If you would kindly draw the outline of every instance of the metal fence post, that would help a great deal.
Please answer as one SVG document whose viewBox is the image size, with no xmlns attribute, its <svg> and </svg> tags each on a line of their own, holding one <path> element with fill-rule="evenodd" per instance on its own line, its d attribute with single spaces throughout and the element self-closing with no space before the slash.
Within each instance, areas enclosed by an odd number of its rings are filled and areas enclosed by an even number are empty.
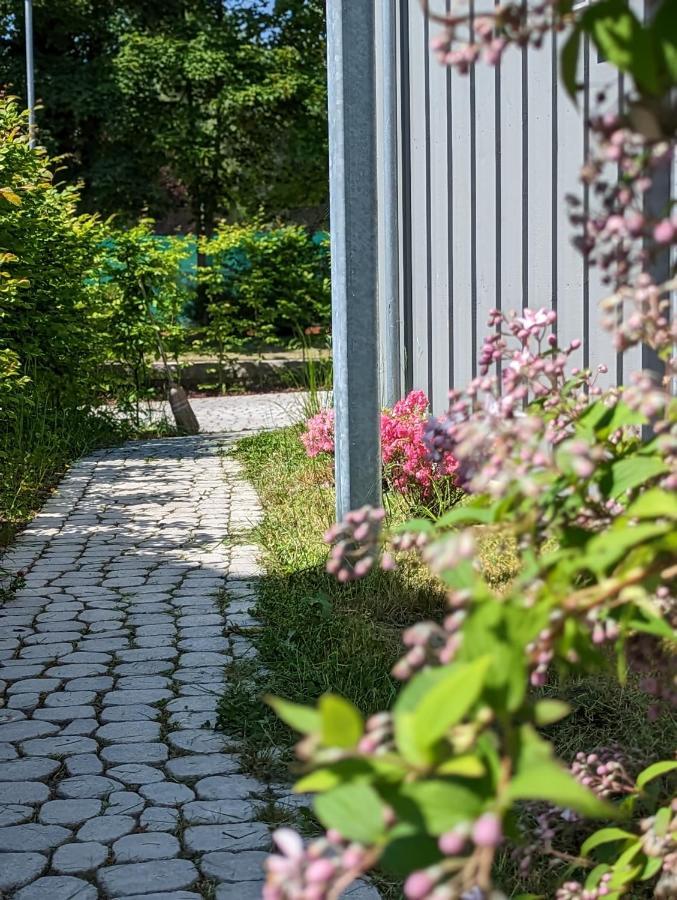
<svg viewBox="0 0 677 900">
<path fill-rule="evenodd" d="M 366 504 L 379 504 L 381 495 L 380 420 L 378 357 L 377 269 L 378 265 L 377 232 L 375 45 L 374 0 L 327 0 L 332 284 L 337 514 L 340 519 L 350 510 Z"/>
<path fill-rule="evenodd" d="M 34 79 L 34 62 L 33 29 L 32 0 L 25 0 L 24 6 L 25 14 L 25 45 L 26 67 L 27 101 L 29 128 L 29 146 L 33 149 L 36 145 L 35 92 Z"/>
<path fill-rule="evenodd" d="M 381 0 L 383 28 L 382 40 L 383 104 L 382 142 L 383 146 L 382 158 L 384 187 L 383 192 L 384 264 L 381 282 L 384 294 L 382 306 L 384 317 L 381 327 L 383 331 L 383 394 L 385 406 L 393 406 L 402 396 L 402 383 L 400 336 L 399 268 L 400 264 L 399 229 L 398 129 L 398 93 L 396 8 L 394 0 Z"/>
</svg>

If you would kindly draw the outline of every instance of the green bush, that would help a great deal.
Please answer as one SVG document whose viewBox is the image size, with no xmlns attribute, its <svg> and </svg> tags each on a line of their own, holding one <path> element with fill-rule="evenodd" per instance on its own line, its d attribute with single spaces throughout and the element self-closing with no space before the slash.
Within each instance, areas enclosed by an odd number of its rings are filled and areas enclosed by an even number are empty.
<svg viewBox="0 0 677 900">
<path fill-rule="evenodd" d="M 180 356 L 187 340 L 182 313 L 192 297 L 192 291 L 182 274 L 182 264 L 192 255 L 194 247 L 190 238 L 163 239 L 154 234 L 154 220 L 144 218 L 134 227 L 123 230 L 111 230 L 103 242 L 104 258 L 97 276 L 105 302 L 100 320 L 106 336 L 106 353 L 108 361 L 117 365 L 109 367 L 105 393 L 115 396 L 123 407 L 134 406 L 138 416 L 138 401 L 152 393 L 149 363 L 158 357 L 171 361 L 179 368 Z"/>
<path fill-rule="evenodd" d="M 0 97 L 0 471 L 0 543 L 6 542 L 37 506 L 44 492 L 73 457 L 95 445 L 118 436 L 123 426 L 105 414 L 94 412 L 99 400 L 101 360 L 106 356 L 105 297 L 96 274 L 101 264 L 103 225 L 94 217 L 77 215 L 78 191 L 72 187 L 55 185 L 50 161 L 43 149 L 29 148 L 26 118 L 13 97 Z"/>
<path fill-rule="evenodd" d="M 222 358 L 226 353 L 264 344 L 284 343 L 309 330 L 329 331 L 330 308 L 329 235 L 323 234 L 314 237 L 303 227 L 294 225 L 270 226 L 254 223 L 245 225 L 221 225 L 212 239 L 201 242 L 201 248 L 208 265 L 199 271 L 200 284 L 205 296 L 208 320 L 204 345 Z"/>
</svg>

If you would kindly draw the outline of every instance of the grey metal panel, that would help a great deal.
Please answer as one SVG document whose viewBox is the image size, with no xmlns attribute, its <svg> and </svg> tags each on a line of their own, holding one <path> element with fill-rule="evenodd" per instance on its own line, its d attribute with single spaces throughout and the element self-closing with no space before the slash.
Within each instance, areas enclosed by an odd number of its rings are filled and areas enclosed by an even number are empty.
<svg viewBox="0 0 677 900">
<path fill-rule="evenodd" d="M 410 175 L 411 209 L 412 345 L 413 386 L 430 392 L 429 375 L 429 288 L 429 230 L 430 226 L 429 203 L 429 124 L 428 81 L 430 58 L 427 36 L 427 23 L 417 2 L 409 5 L 409 97 L 411 170 Z"/>
<path fill-rule="evenodd" d="M 474 249 L 475 285 L 474 296 L 475 304 L 473 345 L 475 356 L 488 330 L 487 322 L 489 311 L 500 305 L 498 268 L 500 264 L 499 245 L 501 224 L 499 199 L 500 129 L 498 125 L 496 101 L 500 83 L 497 72 L 494 68 L 481 64 L 475 67 L 474 80 L 474 165 L 475 175 L 474 208 L 475 244 Z"/>
<path fill-rule="evenodd" d="M 471 92 L 473 87 L 469 77 L 451 72 L 451 97 L 452 119 L 451 135 L 452 179 L 453 186 L 451 207 L 453 303 L 452 346 L 453 359 L 452 386 L 463 389 L 473 377 L 473 317 L 472 300 L 473 294 L 471 230 L 471 221 L 473 197 L 471 149 L 469 137 L 471 132 Z"/>
<path fill-rule="evenodd" d="M 501 112 L 501 157 L 500 161 L 501 175 L 501 282 L 502 304 L 504 309 L 521 309 L 524 305 L 524 255 L 525 251 L 524 192 L 523 164 L 524 160 L 523 121 L 522 51 L 513 46 L 508 49 L 502 61 L 500 88 Z"/>
<path fill-rule="evenodd" d="M 381 400 L 383 406 L 391 406 L 401 397 L 401 341 L 400 276 L 399 207 L 398 99 L 397 6 L 396 0 L 376 0 L 376 32 L 377 62 L 380 66 L 381 77 L 377 79 L 377 118 L 379 190 L 379 302 L 381 349 Z"/>
<path fill-rule="evenodd" d="M 431 407 L 436 413 L 446 409 L 449 389 L 450 314 L 449 293 L 450 289 L 449 252 L 449 148 L 448 144 L 449 80 L 447 69 L 433 57 L 430 67 L 429 87 L 430 157 L 430 211 L 431 339 L 430 356 L 432 379 Z"/>
<path fill-rule="evenodd" d="M 555 204 L 553 142 L 554 92 L 556 88 L 556 60 L 553 51 L 553 40 L 551 35 L 546 35 L 541 50 L 529 53 L 526 83 L 527 105 L 527 155 L 526 159 L 527 187 L 526 245 L 528 249 L 527 268 L 527 304 L 533 308 L 552 308 L 555 294 L 553 257 L 555 236 L 553 216 L 556 205 L 563 199 L 558 197 Z"/>
<path fill-rule="evenodd" d="M 553 143 L 553 149 L 555 156 L 556 190 L 556 285 L 555 304 L 558 315 L 558 336 L 560 345 L 566 347 L 573 339 L 584 339 L 584 319 L 583 296 L 584 266 L 582 256 L 572 243 L 575 233 L 569 220 L 569 210 L 563 199 L 568 193 L 577 196 L 583 203 L 583 192 L 580 180 L 580 172 L 584 159 L 584 133 L 581 112 L 569 97 L 558 79 L 555 99 L 557 114 L 556 131 Z M 583 366 L 583 349 L 572 355 L 572 364 Z M 581 64 L 580 78 L 584 72 Z"/>
<path fill-rule="evenodd" d="M 594 371 L 600 365 L 607 365 L 609 372 L 598 375 L 598 384 L 603 387 L 610 386 L 615 380 L 615 367 L 616 357 L 611 334 L 602 327 L 601 301 L 612 292 L 614 286 L 604 283 L 602 270 L 596 266 L 590 266 L 588 272 L 588 299 L 586 312 L 587 318 L 587 349 L 586 357 L 588 366 Z M 619 99 L 618 71 L 605 62 L 599 60 L 595 49 L 586 40 L 585 51 L 587 58 L 588 78 L 586 84 L 586 109 L 594 110 L 595 95 L 601 91 L 606 92 L 610 108 L 615 109 Z M 618 170 L 616 164 L 610 163 L 604 167 L 604 177 L 610 184 L 618 178 Z M 590 198 L 590 215 L 596 215 L 599 201 L 595 198 Z"/>
</svg>

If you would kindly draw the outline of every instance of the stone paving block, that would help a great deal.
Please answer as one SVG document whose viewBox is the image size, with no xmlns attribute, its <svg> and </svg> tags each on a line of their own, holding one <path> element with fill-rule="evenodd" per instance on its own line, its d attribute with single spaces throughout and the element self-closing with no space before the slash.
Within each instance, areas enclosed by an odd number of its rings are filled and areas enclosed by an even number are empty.
<svg viewBox="0 0 677 900">
<path fill-rule="evenodd" d="M 107 861 L 109 854 L 108 848 L 100 843 L 92 842 L 78 842 L 64 845 L 56 850 L 52 858 L 51 869 L 60 874 L 72 875 L 94 871 L 101 867 Z"/>
<path fill-rule="evenodd" d="M 264 863 L 268 854 L 260 851 L 244 851 L 239 853 L 227 852 L 217 852 L 205 854 L 202 858 L 200 865 L 201 870 L 206 877 L 222 882 L 227 882 L 238 885 L 245 882 L 260 882 L 262 876 Z"/>
<path fill-rule="evenodd" d="M 256 809 L 255 804 L 245 799 L 229 799 L 227 800 L 213 800 L 209 801 L 201 800 L 186 803 L 182 806 L 181 813 L 185 822 L 190 825 L 225 825 L 253 821 L 256 817 Z"/>
<path fill-rule="evenodd" d="M 199 874 L 194 864 L 187 860 L 173 859 L 133 864 L 117 865 L 102 869 L 96 875 L 104 896 L 112 898 L 137 892 L 141 889 L 146 893 L 160 893 L 164 895 L 168 892 L 191 887 L 199 878 Z"/>
<path fill-rule="evenodd" d="M 179 891 L 160 894 L 156 893 L 139 895 L 141 894 L 130 895 L 125 897 L 116 898 L 116 900 L 202 900 L 201 895 L 191 892 Z"/>
<path fill-rule="evenodd" d="M 218 825 L 209 825 L 189 827 L 185 830 L 183 838 L 185 847 L 189 852 L 196 853 L 223 851 L 229 852 L 259 850 L 269 850 L 271 841 L 269 830 L 265 824 L 258 822 Z"/>
<path fill-rule="evenodd" d="M 34 814 L 34 810 L 31 806 L 22 804 L 5 803 L 4 798 L 0 798 L 0 827 L 22 824 L 32 819 Z"/>
<path fill-rule="evenodd" d="M 141 815 L 139 821 L 140 826 L 150 832 L 177 832 L 179 811 L 173 808 L 158 806 L 147 806 Z"/>
<path fill-rule="evenodd" d="M 94 718 L 96 715 L 96 711 L 93 706 L 72 706 L 61 708 L 41 708 L 36 710 L 33 714 L 34 718 L 55 723 L 66 723 L 76 719 Z"/>
<path fill-rule="evenodd" d="M 76 719 L 66 725 L 61 732 L 62 735 L 72 735 L 91 736 L 98 727 L 99 725 L 96 719 Z"/>
<path fill-rule="evenodd" d="M 239 799 L 247 799 L 251 794 L 265 791 L 265 785 L 247 776 L 241 775 L 232 775 L 228 776 L 213 776 L 202 779 L 194 785 L 194 789 L 199 799 L 206 800 Z"/>
<path fill-rule="evenodd" d="M 66 758 L 64 762 L 68 776 L 74 777 L 80 775 L 99 775 L 103 770 L 103 765 L 99 757 L 94 754 L 82 754 Z"/>
<path fill-rule="evenodd" d="M 131 815 L 136 815 L 144 809 L 146 800 L 137 793 L 132 791 L 117 791 L 109 795 L 108 800 L 108 805 L 105 809 L 104 816 Z"/>
<path fill-rule="evenodd" d="M 55 760 L 36 757 L 36 758 L 21 759 L 0 763 L 0 782 L 31 781 L 44 781 L 56 772 L 60 764 Z"/>
<path fill-rule="evenodd" d="M 133 831 L 136 827 L 136 819 L 131 816 L 123 815 L 104 815 L 89 819 L 79 830 L 76 836 L 79 841 L 88 842 L 95 842 L 103 844 L 110 844 Z"/>
<path fill-rule="evenodd" d="M 90 738 L 74 735 L 57 735 L 52 737 L 26 741 L 20 744 L 22 752 L 25 756 L 48 756 L 57 758 L 84 753 L 89 754 L 96 752 L 98 746 L 96 742 Z"/>
<path fill-rule="evenodd" d="M 145 705 L 133 705 L 125 707 L 111 706 L 103 708 L 100 714 L 100 721 L 105 724 L 117 722 L 139 722 L 143 720 L 151 721 L 158 718 L 160 713 L 159 708 Z"/>
<path fill-rule="evenodd" d="M 169 734 L 167 739 L 170 746 L 176 750 L 188 753 L 205 754 L 217 753 L 223 750 L 225 741 L 224 736 L 205 729 L 198 729 L 194 730 L 188 730 L 176 731 Z"/>
<path fill-rule="evenodd" d="M 16 743 L 25 741 L 34 738 L 38 738 L 55 734 L 59 731 L 58 726 L 44 722 L 29 721 L 22 718 L 22 721 L 10 721 L 0 725 L 0 742 Z"/>
<path fill-rule="evenodd" d="M 152 784 L 144 785 L 139 788 L 139 793 L 150 802 L 158 806 L 174 807 L 195 800 L 195 793 L 185 785 L 173 782 L 164 781 Z"/>
<path fill-rule="evenodd" d="M 114 705 L 127 707 L 130 705 L 151 705 L 165 700 L 169 700 L 173 697 L 173 693 L 166 689 L 156 689 L 154 690 L 114 690 L 104 695 L 103 700 L 103 705 L 108 706 Z"/>
<path fill-rule="evenodd" d="M 215 753 L 216 754 L 193 754 L 188 756 L 175 758 L 169 761 L 165 767 L 167 772 L 170 776 L 179 780 L 190 781 L 216 775 L 224 775 L 239 772 L 239 762 L 235 756 Z"/>
<path fill-rule="evenodd" d="M 64 690 L 69 691 L 86 691 L 88 690 L 96 692 L 110 690 L 113 685 L 113 678 L 109 676 L 100 676 L 96 677 L 76 678 L 65 683 Z"/>
<path fill-rule="evenodd" d="M 216 888 L 215 896 L 215 900 L 261 900 L 264 883 L 263 881 L 250 881 L 237 884 L 230 884 L 224 883 Z"/>
<path fill-rule="evenodd" d="M 72 837 L 72 832 L 64 827 L 53 825 L 46 825 L 35 823 L 24 824 L 0 828 L 0 852 L 8 851 L 12 852 L 21 851 L 46 851 L 54 849 L 64 843 Z"/>
<path fill-rule="evenodd" d="M 48 876 L 39 879 L 23 888 L 14 895 L 14 900 L 97 900 L 98 894 L 96 889 L 86 881 L 72 876 Z"/>
<path fill-rule="evenodd" d="M 39 853 L 29 852 L 13 852 L 0 854 L 0 896 L 9 891 L 15 890 L 35 880 L 43 873 L 47 866 L 47 858 Z"/>
<path fill-rule="evenodd" d="M 101 757 L 107 764 L 114 765 L 136 763 L 158 764 L 166 761 L 168 757 L 168 749 L 166 745 L 161 743 L 128 743 L 105 746 L 101 751 Z"/>
<path fill-rule="evenodd" d="M 158 769 L 147 765 L 139 764 L 127 764 L 113 767 L 108 770 L 109 775 L 126 785 L 133 786 L 138 786 L 152 783 L 164 780 L 164 774 Z"/>
<path fill-rule="evenodd" d="M 49 824 L 66 826 L 77 826 L 89 819 L 99 815 L 102 805 L 99 800 L 79 799 L 81 800 L 55 800 L 47 802 L 40 808 L 39 821 L 44 824 Z"/>
<path fill-rule="evenodd" d="M 108 777 L 96 775 L 82 775 L 62 780 L 57 786 L 56 791 L 59 796 L 68 799 L 97 799 L 107 797 L 112 793 L 121 789 L 120 781 L 115 781 Z"/>
<path fill-rule="evenodd" d="M 174 836 L 160 832 L 143 832 L 135 834 L 130 834 L 117 840 L 113 845 L 113 855 L 115 863 L 134 863 L 162 859 L 169 859 L 177 857 L 181 850 L 179 842 Z"/>
</svg>

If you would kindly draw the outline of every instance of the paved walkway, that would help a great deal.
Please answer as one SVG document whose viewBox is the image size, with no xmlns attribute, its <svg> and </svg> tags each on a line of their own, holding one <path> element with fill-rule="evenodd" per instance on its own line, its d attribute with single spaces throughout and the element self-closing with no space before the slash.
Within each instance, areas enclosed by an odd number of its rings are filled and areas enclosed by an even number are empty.
<svg viewBox="0 0 677 900">
<path fill-rule="evenodd" d="M 74 465 L 56 493 L 0 563 L 10 570 L 26 570 L 25 585 L 0 611 L 0 897 L 21 900 L 132 900 L 252 900 L 261 896 L 263 861 L 270 844 L 269 831 L 257 813 L 265 802 L 291 803 L 288 786 L 268 785 L 243 774 L 224 737 L 211 729 L 228 662 L 253 654 L 247 634 L 259 571 L 255 548 L 240 541 L 223 541 L 249 528 L 260 514 L 258 499 L 227 452 L 238 433 L 132 443 L 95 454 Z M 232 433 L 299 419 L 300 396 L 201 400 L 198 410 L 205 431 L 229 424 Z M 345 894 L 352 900 L 379 900 L 377 891 L 363 883 Z"/>
<path fill-rule="evenodd" d="M 239 395 L 216 397 L 192 398 L 191 403 L 203 433 L 226 433 L 260 431 L 294 423 L 303 420 L 308 394 L 297 392 L 282 393 Z M 159 402 L 151 404 L 150 418 L 155 420 L 165 417 L 172 422 L 171 412 L 168 404 Z M 328 396 L 327 392 L 320 392 L 322 403 L 327 401 Z"/>
<path fill-rule="evenodd" d="M 224 439 L 200 437 L 143 442 L 93 455 L 75 466 L 2 564 L 27 570 L 25 587 L 0 612 L 0 692 L 7 703 L 0 711 L 0 895 L 21 900 L 82 900 L 142 896 L 168 900 L 208 897 L 246 899 L 260 896 L 261 864 L 270 841 L 267 827 L 257 819 L 257 799 L 267 797 L 267 786 L 239 773 L 238 759 L 225 751 L 223 738 L 204 726 L 214 720 L 226 662 L 252 651 L 241 630 L 254 623 L 248 614 L 257 567 L 255 548 L 222 542 L 247 526 L 259 515 L 255 492 L 240 478 L 235 461 L 223 456 Z"/>
</svg>

